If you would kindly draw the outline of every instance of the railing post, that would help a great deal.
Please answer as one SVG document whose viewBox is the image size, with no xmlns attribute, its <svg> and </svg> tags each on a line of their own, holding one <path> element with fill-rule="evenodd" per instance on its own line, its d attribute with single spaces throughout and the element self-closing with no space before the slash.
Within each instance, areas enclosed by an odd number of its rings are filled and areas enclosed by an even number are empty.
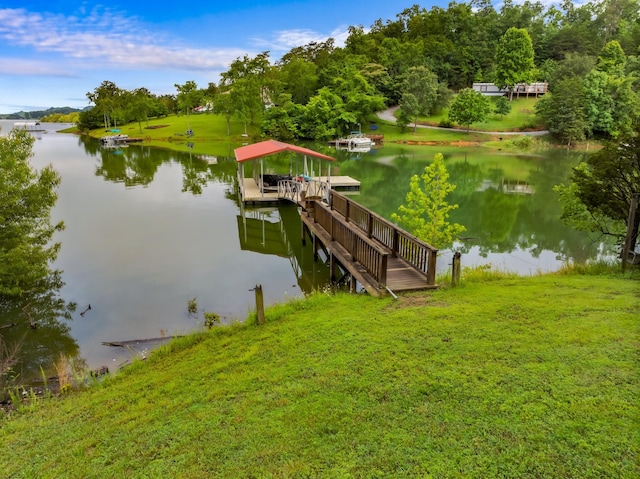
<svg viewBox="0 0 640 479">
<path fill-rule="evenodd" d="M 345 218 L 346 222 L 349 222 L 350 212 L 350 202 L 349 200 L 345 198 Z"/>
<path fill-rule="evenodd" d="M 393 235 L 391 252 L 393 257 L 397 257 L 397 255 L 399 244 L 399 235 L 398 230 L 394 227 L 393 231 Z"/>
<path fill-rule="evenodd" d="M 380 264 L 379 282 L 381 285 L 386 287 L 387 278 L 388 260 L 388 256 L 385 252 L 382 256 Z"/>
<path fill-rule="evenodd" d="M 255 286 L 256 311 L 257 321 L 259 325 L 263 325 L 265 321 L 264 308 L 263 293 L 261 284 Z"/>
<path fill-rule="evenodd" d="M 458 286 L 460 283 L 461 258 L 461 252 L 456 252 L 453 257 L 452 268 L 452 286 Z"/>
<path fill-rule="evenodd" d="M 373 223 L 373 215 L 370 211 L 368 217 L 367 234 L 370 239 L 372 237 Z"/>
<path fill-rule="evenodd" d="M 427 285 L 435 285 L 436 268 L 437 250 L 429 250 L 429 258 L 427 274 Z"/>
</svg>

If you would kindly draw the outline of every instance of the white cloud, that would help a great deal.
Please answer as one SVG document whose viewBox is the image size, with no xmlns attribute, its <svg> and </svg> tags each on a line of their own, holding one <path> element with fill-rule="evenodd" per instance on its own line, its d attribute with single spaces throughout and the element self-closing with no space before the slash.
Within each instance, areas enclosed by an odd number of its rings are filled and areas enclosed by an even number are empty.
<svg viewBox="0 0 640 479">
<path fill-rule="evenodd" d="M 83 60 L 73 64 L 75 68 L 93 68 L 101 66 L 141 70 L 150 69 L 179 69 L 191 71 L 203 71 L 226 68 L 234 59 L 246 53 L 240 49 L 210 49 L 183 47 L 179 41 L 156 31 L 151 31 L 134 18 L 130 18 L 105 10 L 95 8 L 84 17 L 34 13 L 21 9 L 0 9 L 0 39 L 5 43 L 18 47 L 35 49 L 39 53 L 57 53 L 68 59 Z M 31 74 L 38 72 L 36 67 Z M 48 71 L 45 64 L 43 72 Z"/>
<path fill-rule="evenodd" d="M 277 53 L 285 53 L 296 47 L 306 45 L 313 42 L 318 43 L 324 42 L 329 38 L 334 38 L 336 46 L 342 47 L 348 35 L 348 29 L 345 27 L 340 27 L 327 34 L 322 34 L 311 30 L 303 29 L 282 30 L 274 33 L 272 37 L 268 39 L 258 38 L 253 38 L 252 42 L 256 47 L 268 50 Z"/>
</svg>

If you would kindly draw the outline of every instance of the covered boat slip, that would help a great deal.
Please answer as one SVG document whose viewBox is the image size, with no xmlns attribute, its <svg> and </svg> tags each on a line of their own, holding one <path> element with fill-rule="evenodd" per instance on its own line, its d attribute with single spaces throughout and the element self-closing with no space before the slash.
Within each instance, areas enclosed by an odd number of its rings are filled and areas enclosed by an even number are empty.
<svg viewBox="0 0 640 479">
<path fill-rule="evenodd" d="M 347 176 L 331 177 L 331 164 L 336 158 L 305 148 L 273 140 L 268 140 L 235 149 L 235 154 L 238 165 L 238 182 L 241 202 L 246 203 L 277 202 L 283 200 L 288 200 L 297 203 L 305 197 L 316 196 L 327 199 L 330 188 L 353 191 L 359 190 L 360 182 Z M 280 171 L 287 169 L 286 174 L 275 174 L 276 169 Z M 267 162 L 265 158 L 278 155 Z M 250 172 L 244 167 L 251 164 Z"/>
</svg>

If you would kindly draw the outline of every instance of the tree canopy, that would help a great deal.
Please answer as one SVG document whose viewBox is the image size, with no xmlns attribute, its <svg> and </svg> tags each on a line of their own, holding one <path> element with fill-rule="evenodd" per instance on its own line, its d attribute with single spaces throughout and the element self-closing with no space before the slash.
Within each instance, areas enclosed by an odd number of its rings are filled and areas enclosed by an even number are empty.
<svg viewBox="0 0 640 479">
<path fill-rule="evenodd" d="M 13 130 L 5 137 L 0 137 L 0 315 L 12 315 L 22 310 L 22 318 L 35 328 L 43 321 L 51 321 L 59 315 L 66 315 L 69 310 L 67 305 L 56 296 L 62 286 L 61 271 L 51 268 L 61 246 L 53 240 L 54 233 L 65 228 L 62 222 L 55 224 L 51 222 L 50 213 L 57 199 L 56 190 L 60 183 L 60 177 L 50 165 L 38 171 L 32 168 L 29 162 L 31 156 L 34 138 L 23 130 Z"/>
<path fill-rule="evenodd" d="M 422 175 L 413 175 L 410 180 L 409 191 L 406 196 L 406 202 L 398 208 L 398 213 L 392 213 L 392 219 L 405 227 L 417 237 L 439 249 L 450 246 L 458 234 L 465 231 L 465 227 L 456 223 L 450 223 L 448 219 L 451 210 L 456 209 L 459 205 L 447 203 L 447 196 L 457 187 L 448 181 L 449 174 L 444 163 L 443 154 L 436 154 L 433 163 L 425 168 Z"/>
<path fill-rule="evenodd" d="M 81 114 L 80 128 L 106 126 L 181 110 L 189 114 L 197 102 L 188 100 L 192 94 L 228 119 L 235 118 L 247 124 L 262 121 L 262 133 L 282 138 L 323 139 L 329 134 L 343 135 L 358 124 L 374 120 L 375 111 L 387 106 L 399 106 L 399 125 L 406 125 L 437 109 L 449 106 L 449 91 L 461 92 L 476 82 L 491 82 L 510 89 L 522 82 L 547 81 L 551 99 L 539 110 L 549 130 L 563 142 L 572 143 L 581 138 L 614 138 L 628 134 L 640 117 L 640 11 L 638 0 L 593 1 L 582 3 L 566 1 L 546 7 L 544 3 L 504 1 L 498 10 L 488 0 L 475 0 L 470 3 L 450 3 L 447 8 L 413 6 L 400 11 L 393 20 L 378 19 L 370 28 L 350 25 L 344 47 L 336 47 L 334 39 L 294 47 L 273 64 L 268 52 L 236 58 L 221 76 L 220 82 L 203 89 L 193 88 L 188 95 L 182 90 L 176 95 L 137 97 L 134 105 L 113 82 L 106 81 L 87 96 L 94 108 Z M 326 101 L 337 107 L 330 125 L 317 125 Z M 585 106 L 579 111 L 577 99 Z"/>
</svg>

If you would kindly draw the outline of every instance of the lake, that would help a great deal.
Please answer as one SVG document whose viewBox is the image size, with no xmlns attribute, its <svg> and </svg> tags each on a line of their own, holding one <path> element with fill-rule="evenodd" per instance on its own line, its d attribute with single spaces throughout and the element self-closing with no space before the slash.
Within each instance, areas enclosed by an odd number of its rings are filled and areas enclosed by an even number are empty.
<svg viewBox="0 0 640 479">
<path fill-rule="evenodd" d="M 253 286 L 263 284 L 266 305 L 302 296 L 329 283 L 328 268 L 321 262 L 314 262 L 311 245 L 301 246 L 300 221 L 295 206 L 246 208 L 238 204 L 234 148 L 241 145 L 220 145 L 220 155 L 207 157 L 133 145 L 123 149 L 105 149 L 95 140 L 55 132 L 61 125 L 45 125 L 46 132 L 37 134 L 32 162 L 38 169 L 51 162 L 62 177 L 58 202 L 52 214 L 54 221 L 64 220 L 67 229 L 55 237 L 63 245 L 55 267 L 64 270 L 61 297 L 78 305 L 72 321 L 61 320 L 55 331 L 29 330 L 25 318 L 17 318 L 21 326 L 5 330 L 8 341 L 26 333 L 29 344 L 22 373 L 26 376 L 50 365 L 60 353 L 81 356 L 91 368 L 117 366 L 129 357 L 127 351 L 101 345 L 106 341 L 121 341 L 177 335 L 203 327 L 202 310 L 218 313 L 224 322 L 243 321 L 255 306 Z M 331 174 L 348 175 L 362 181 L 361 193 L 353 198 L 387 218 L 404 202 L 410 175 L 422 172 L 435 153 L 443 152 L 452 182 L 458 186 L 449 201 L 460 204 L 451 219 L 468 227 L 455 249 L 463 251 L 462 266 L 490 265 L 494 268 L 528 274 L 556 270 L 567 260 L 585 260 L 610 253 L 612 247 L 562 225 L 553 185 L 565 180 L 580 157 L 562 150 L 541 154 L 517 155 L 477 148 L 443 148 L 389 144 L 365 154 L 332 151 L 326 144 L 307 145 L 339 158 Z M 439 271 L 448 270 L 452 251 L 444 251 L 439 259 Z M 199 317 L 187 313 L 187 302 L 196 297 Z M 11 128 L 13 122 L 2 121 L 2 133 Z"/>
</svg>

